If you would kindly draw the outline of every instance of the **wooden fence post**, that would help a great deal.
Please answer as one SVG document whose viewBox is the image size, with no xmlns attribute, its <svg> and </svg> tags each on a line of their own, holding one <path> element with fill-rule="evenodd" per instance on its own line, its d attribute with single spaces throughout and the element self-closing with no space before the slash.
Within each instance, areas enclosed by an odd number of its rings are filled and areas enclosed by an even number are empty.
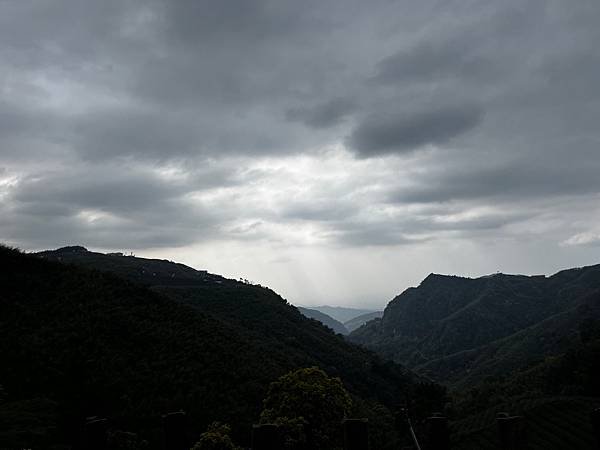
<svg viewBox="0 0 600 450">
<path fill-rule="evenodd" d="M 84 429 L 85 439 L 85 448 L 88 450 L 105 450 L 107 446 L 108 424 L 108 420 L 104 418 L 92 417 L 88 417 L 86 421 Z"/>
<path fill-rule="evenodd" d="M 447 418 L 439 413 L 435 413 L 426 419 L 428 435 L 427 444 L 427 450 L 450 450 L 450 439 Z"/>
<path fill-rule="evenodd" d="M 369 448 L 368 419 L 345 419 L 343 423 L 344 439 L 344 450 L 368 450 Z"/>
<path fill-rule="evenodd" d="M 252 432 L 252 450 L 281 450 L 282 446 L 282 439 L 278 425 L 272 424 L 260 424 L 258 425 L 253 425 Z"/>
<path fill-rule="evenodd" d="M 164 435 L 164 446 L 165 450 L 189 450 L 191 446 L 188 439 L 187 424 L 187 417 L 185 412 L 180 411 L 166 414 L 162 416 Z"/>
<path fill-rule="evenodd" d="M 510 416 L 506 413 L 499 413 L 496 418 L 500 447 L 501 450 L 524 450 L 526 447 L 526 443 L 525 422 L 523 416 Z"/>
<path fill-rule="evenodd" d="M 592 413 L 591 416 L 591 421 L 595 436 L 596 436 L 597 444 L 597 448 L 600 450 L 600 408 L 596 408 Z"/>
</svg>

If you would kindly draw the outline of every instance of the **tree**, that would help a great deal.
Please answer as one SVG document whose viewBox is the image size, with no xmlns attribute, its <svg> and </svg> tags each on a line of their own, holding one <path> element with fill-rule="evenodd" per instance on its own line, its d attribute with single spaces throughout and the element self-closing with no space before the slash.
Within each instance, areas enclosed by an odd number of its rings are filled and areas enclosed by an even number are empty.
<svg viewBox="0 0 600 450">
<path fill-rule="evenodd" d="M 310 449 L 319 450 L 329 450 L 341 448 L 341 422 L 348 414 L 352 405 L 352 400 L 339 378 L 332 378 L 316 367 L 295 370 L 289 373 L 270 384 L 267 396 L 263 403 L 264 408 L 260 418 L 261 423 L 272 423 L 279 424 L 283 429 L 287 448 L 292 448 L 296 445 L 306 444 Z"/>
<path fill-rule="evenodd" d="M 139 436 L 135 433 L 116 430 L 114 431 L 109 431 L 108 436 L 108 448 L 115 450 L 142 450 L 148 448 L 148 442 L 139 438 Z"/>
<path fill-rule="evenodd" d="M 208 428 L 206 432 L 202 433 L 198 442 L 193 446 L 192 450 L 240 450 L 233 442 L 230 437 L 231 430 L 229 426 L 218 422 L 213 422 Z"/>
</svg>

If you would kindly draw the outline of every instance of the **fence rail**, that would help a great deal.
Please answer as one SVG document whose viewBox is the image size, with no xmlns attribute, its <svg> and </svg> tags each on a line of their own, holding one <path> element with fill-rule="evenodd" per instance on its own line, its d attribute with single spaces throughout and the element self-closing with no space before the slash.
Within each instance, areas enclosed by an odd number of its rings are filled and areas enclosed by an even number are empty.
<svg viewBox="0 0 600 450">
<path fill-rule="evenodd" d="M 406 418 L 414 439 L 413 446 L 403 448 L 403 450 L 452 450 L 447 418 L 438 413 L 426 418 L 423 435 L 419 440 L 412 428 L 408 414 Z M 499 413 L 496 418 L 497 434 L 497 450 L 526 450 L 528 446 L 527 424 L 524 416 L 512 416 L 507 413 Z M 189 450 L 192 445 L 189 438 L 187 417 L 184 411 L 177 411 L 162 416 L 162 420 L 165 450 Z M 341 425 L 344 439 L 344 450 L 369 450 L 369 423 L 367 419 L 345 419 Z M 274 424 L 260 424 L 252 426 L 251 445 L 250 450 L 281 450 L 283 446 L 283 438 L 280 428 Z M 109 427 L 107 418 L 91 417 L 86 420 L 84 443 L 86 450 L 107 450 L 107 439 Z M 591 413 L 590 419 L 597 441 L 597 449 L 600 450 L 600 407 Z"/>
</svg>

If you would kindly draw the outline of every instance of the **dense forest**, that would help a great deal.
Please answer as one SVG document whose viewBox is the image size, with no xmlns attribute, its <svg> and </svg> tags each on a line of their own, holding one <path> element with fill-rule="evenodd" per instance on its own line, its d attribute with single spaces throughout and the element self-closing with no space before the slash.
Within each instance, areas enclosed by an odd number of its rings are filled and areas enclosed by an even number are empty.
<svg viewBox="0 0 600 450">
<path fill-rule="evenodd" d="M 77 447 L 81 445 L 81 427 L 86 416 L 109 417 L 113 429 L 135 433 L 152 448 L 161 447 L 161 415 L 173 411 L 186 410 L 193 442 L 215 421 L 231 425 L 232 440 L 247 446 L 252 423 L 257 423 L 270 384 L 288 372 L 305 367 L 318 367 L 333 378 L 339 377 L 352 399 L 351 415 L 370 418 L 375 426 L 371 437 L 374 448 L 394 448 L 402 439 L 395 426 L 393 412 L 407 397 L 421 406 L 421 415 L 441 406 L 445 390 L 418 378 L 398 365 L 381 359 L 373 353 L 349 343 L 316 321 L 307 318 L 269 289 L 196 271 L 170 262 L 93 254 L 75 246 L 52 254 L 28 255 L 6 248 L 0 248 L 0 278 L 3 296 L 0 305 L 0 351 L 4 359 L 0 369 L 0 448 Z M 109 272 L 67 263 L 67 253 L 81 262 L 87 252 L 90 259 L 98 258 L 131 268 L 129 280 Z"/>
<path fill-rule="evenodd" d="M 456 449 L 497 449 L 496 414 L 505 411 L 525 417 L 529 425 L 529 449 L 595 449 L 596 441 L 590 422 L 590 412 L 600 405 L 600 265 L 562 271 L 550 277 L 538 276 L 515 276 L 500 274 L 474 279 L 430 274 L 417 288 L 409 288 L 389 303 L 382 318 L 371 321 L 349 335 L 349 339 L 367 346 L 385 357 L 401 361 L 421 375 L 437 380 L 448 386 L 452 401 L 446 413 L 455 420 L 451 423 Z"/>
<path fill-rule="evenodd" d="M 472 448 L 491 449 L 497 448 L 495 415 L 506 410 L 527 418 L 529 449 L 595 449 L 600 443 L 594 435 L 590 420 L 590 412 L 600 407 L 600 320 L 589 319 L 581 323 L 578 332 L 580 337 L 565 352 L 557 356 L 550 356 L 514 371 L 497 376 L 490 376 L 469 388 L 455 390 L 452 415 L 458 419 L 453 425 L 454 437 L 457 449 L 468 449 Z"/>
<path fill-rule="evenodd" d="M 430 274 L 417 288 L 409 288 L 389 303 L 381 320 L 372 321 L 350 334 L 349 339 L 373 349 L 388 358 L 401 362 L 419 373 L 457 387 L 469 386 L 486 378 L 516 370 L 545 357 L 562 354 L 579 339 L 578 327 L 587 320 L 600 319 L 600 265 L 562 271 L 550 277 L 510 275 L 498 274 L 475 279 Z"/>
</svg>

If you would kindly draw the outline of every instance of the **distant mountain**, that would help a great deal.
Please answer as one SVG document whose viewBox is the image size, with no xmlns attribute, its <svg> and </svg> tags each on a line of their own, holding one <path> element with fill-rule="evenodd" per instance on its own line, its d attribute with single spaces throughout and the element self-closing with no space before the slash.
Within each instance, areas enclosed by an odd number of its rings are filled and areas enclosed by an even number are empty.
<svg viewBox="0 0 600 450">
<path fill-rule="evenodd" d="M 305 316 L 316 320 L 320 322 L 324 325 L 331 329 L 336 333 L 344 335 L 348 335 L 349 331 L 342 323 L 336 320 L 328 315 L 321 312 L 317 310 L 301 307 L 296 308 Z"/>
<path fill-rule="evenodd" d="M 351 333 L 349 339 L 439 381 L 457 386 L 468 386 L 491 375 L 495 376 L 521 368 L 546 356 L 560 354 L 578 340 L 578 325 L 587 319 L 600 317 L 600 265 L 562 271 L 550 277 L 497 274 L 476 279 L 430 274 L 417 288 L 409 288 L 390 302 L 386 308 L 382 319 L 372 321 Z"/>
<path fill-rule="evenodd" d="M 344 325 L 348 332 L 351 332 L 365 324 L 369 321 L 375 319 L 380 319 L 383 315 L 383 311 L 376 311 L 374 312 L 366 313 L 345 322 Z"/>
<path fill-rule="evenodd" d="M 311 309 L 317 310 L 335 319 L 342 323 L 346 322 L 361 315 L 369 313 L 374 312 L 374 310 L 351 308 L 344 307 L 323 305 L 324 306 L 310 306 Z"/>
<path fill-rule="evenodd" d="M 228 279 L 172 262 L 90 252 L 79 246 L 27 255 L 0 246 L 0 420 L 3 426 L 0 439 L 0 448 L 44 448 L 52 444 L 77 444 L 77 430 L 85 416 L 106 415 L 121 429 L 139 432 L 155 449 L 160 445 L 159 414 L 180 409 L 187 410 L 195 437 L 214 419 L 232 424 L 235 439 L 246 446 L 251 424 L 256 421 L 269 383 L 290 370 L 317 365 L 332 376 L 340 377 L 355 399 L 356 414 L 382 421 L 373 438 L 392 448 L 397 439 L 391 411 L 406 394 L 428 403 L 431 394 L 405 369 L 343 339 L 318 322 L 304 317 L 298 310 L 268 288 Z M 431 385 L 432 392 L 443 392 Z"/>
</svg>

